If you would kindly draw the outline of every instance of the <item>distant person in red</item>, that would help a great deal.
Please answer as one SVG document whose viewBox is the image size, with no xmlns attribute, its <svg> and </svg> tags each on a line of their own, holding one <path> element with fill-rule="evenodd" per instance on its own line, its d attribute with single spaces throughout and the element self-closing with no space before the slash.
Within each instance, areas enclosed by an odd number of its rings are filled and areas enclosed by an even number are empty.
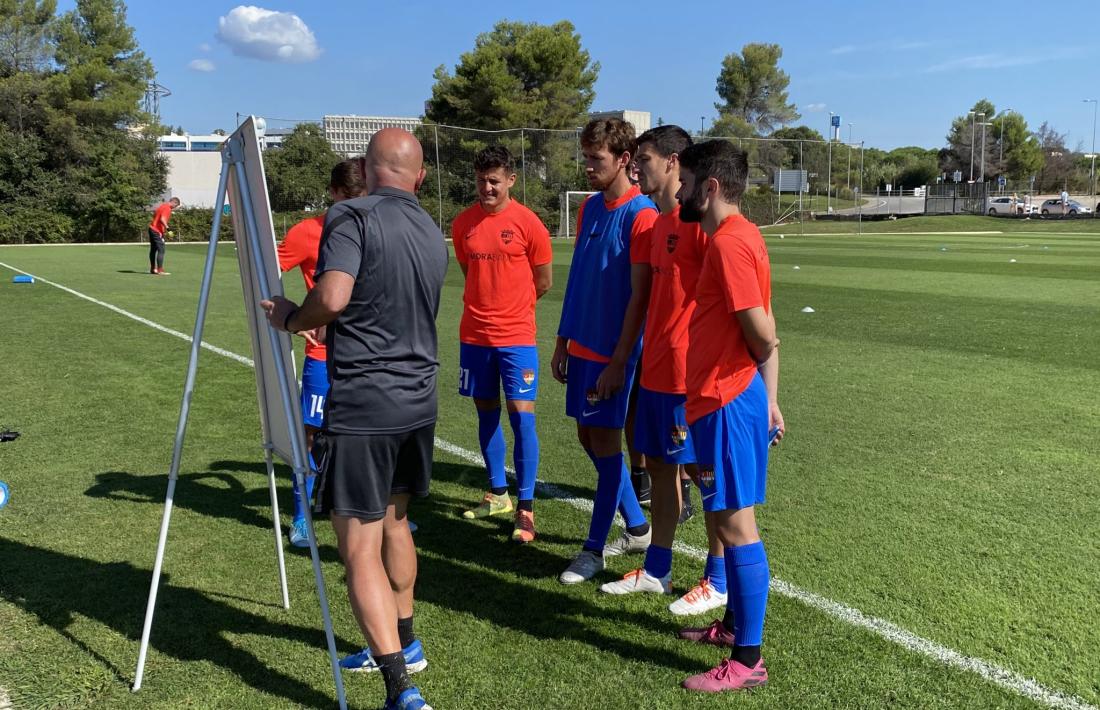
<svg viewBox="0 0 1100 710">
<path fill-rule="evenodd" d="M 314 435 L 322 428 L 325 402 L 329 388 L 326 360 L 327 350 L 325 344 L 307 339 L 301 382 L 301 405 L 308 449 L 312 451 Z M 280 270 L 285 272 L 297 267 L 301 270 L 307 291 L 314 289 L 319 249 L 326 214 L 308 218 L 291 227 L 277 249 Z M 338 163 L 331 171 L 328 189 L 334 203 L 358 197 L 364 192 L 365 186 L 357 158 Z M 292 478 L 294 515 L 289 537 L 292 545 L 298 547 L 308 547 L 308 535 L 304 508 L 302 507 L 296 478 Z M 306 500 L 312 500 L 316 467 L 311 453 L 310 458 L 310 472 L 306 480 Z"/>
<path fill-rule="evenodd" d="M 165 239 L 172 210 L 180 206 L 180 201 L 177 197 L 173 197 L 167 202 L 160 204 L 156 209 L 152 220 L 148 227 L 150 247 L 149 255 L 150 265 L 150 273 L 154 275 L 167 275 L 163 267 L 165 252 Z"/>
</svg>

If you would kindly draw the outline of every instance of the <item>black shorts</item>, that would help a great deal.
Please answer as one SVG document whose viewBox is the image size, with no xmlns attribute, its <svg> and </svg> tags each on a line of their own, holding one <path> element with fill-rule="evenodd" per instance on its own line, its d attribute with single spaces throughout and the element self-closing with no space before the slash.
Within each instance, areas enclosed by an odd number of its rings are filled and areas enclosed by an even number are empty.
<svg viewBox="0 0 1100 710">
<path fill-rule="evenodd" d="M 405 433 L 360 435 L 323 432 L 316 436 L 313 451 L 314 459 L 320 472 L 316 483 L 314 513 L 321 515 L 333 514 L 370 521 L 384 518 L 391 495 L 400 493 L 422 498 L 428 495 L 432 467 L 435 422 Z"/>
</svg>

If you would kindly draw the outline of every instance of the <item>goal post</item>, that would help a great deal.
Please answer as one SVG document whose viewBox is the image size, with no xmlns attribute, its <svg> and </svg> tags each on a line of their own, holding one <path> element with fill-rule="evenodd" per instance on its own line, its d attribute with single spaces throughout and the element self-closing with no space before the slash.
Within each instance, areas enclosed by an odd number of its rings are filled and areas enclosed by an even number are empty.
<svg viewBox="0 0 1100 710">
<path fill-rule="evenodd" d="M 570 238 L 575 237 L 575 227 L 580 207 L 584 200 L 596 193 L 592 191 L 565 191 L 562 196 L 561 203 L 561 217 L 557 237 L 562 238 Z"/>
</svg>

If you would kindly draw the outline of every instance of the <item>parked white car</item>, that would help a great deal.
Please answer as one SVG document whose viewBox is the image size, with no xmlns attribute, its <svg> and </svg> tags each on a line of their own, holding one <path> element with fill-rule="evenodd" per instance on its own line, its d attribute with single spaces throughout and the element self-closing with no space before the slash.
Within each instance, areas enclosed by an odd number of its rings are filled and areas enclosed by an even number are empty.
<svg viewBox="0 0 1100 710">
<path fill-rule="evenodd" d="M 1042 215 L 1050 215 L 1061 216 L 1064 212 L 1061 198 L 1052 198 L 1043 202 L 1041 209 Z M 1066 202 L 1065 214 L 1072 216 L 1080 214 L 1091 214 L 1092 210 L 1073 199 L 1071 199 Z"/>
<path fill-rule="evenodd" d="M 1010 215 L 1014 214 L 1021 216 L 1038 212 L 1037 206 L 1025 204 L 1024 200 L 1018 198 L 1013 206 L 1013 201 L 1011 197 L 997 197 L 995 198 L 989 198 L 987 202 L 987 214 L 991 216 L 1006 215 Z"/>
</svg>

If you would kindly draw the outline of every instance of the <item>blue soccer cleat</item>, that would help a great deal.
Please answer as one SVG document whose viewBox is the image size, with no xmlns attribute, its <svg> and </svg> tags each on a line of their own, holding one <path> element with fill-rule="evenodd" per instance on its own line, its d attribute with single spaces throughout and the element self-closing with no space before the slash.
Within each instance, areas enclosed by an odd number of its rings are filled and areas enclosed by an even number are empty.
<svg viewBox="0 0 1100 710">
<path fill-rule="evenodd" d="M 308 528 L 305 518 L 298 518 L 293 521 L 289 536 L 291 545 L 295 547 L 304 548 L 309 548 Z"/>
<path fill-rule="evenodd" d="M 374 659 L 368 646 L 356 654 L 350 655 L 340 660 L 339 665 L 344 670 L 355 672 L 378 672 L 381 668 Z M 424 670 L 428 665 L 421 642 L 418 638 L 403 649 L 407 672 L 411 674 Z"/>
<path fill-rule="evenodd" d="M 424 699 L 416 687 L 406 689 L 394 701 L 387 701 L 382 710 L 432 710 L 432 708 Z"/>
</svg>

